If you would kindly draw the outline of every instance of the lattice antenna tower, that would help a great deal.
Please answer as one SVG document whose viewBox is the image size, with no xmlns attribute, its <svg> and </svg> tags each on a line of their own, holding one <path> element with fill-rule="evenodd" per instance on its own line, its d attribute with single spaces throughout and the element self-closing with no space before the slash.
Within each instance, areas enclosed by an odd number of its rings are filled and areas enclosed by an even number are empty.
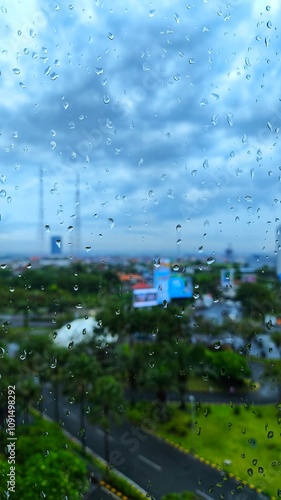
<svg viewBox="0 0 281 500">
<path fill-rule="evenodd" d="M 44 253 L 44 243 L 45 237 L 44 239 L 45 234 L 44 225 L 44 176 L 43 172 L 44 172 L 42 167 L 40 167 L 39 172 L 39 236 L 39 248 L 41 255 Z"/>
<path fill-rule="evenodd" d="M 75 213 L 76 217 L 75 246 L 75 250 L 76 256 L 79 256 L 81 251 L 81 227 L 80 206 L 80 176 L 79 172 L 77 172 L 76 177 L 76 183 L 75 188 L 76 186 L 75 195 Z"/>
</svg>

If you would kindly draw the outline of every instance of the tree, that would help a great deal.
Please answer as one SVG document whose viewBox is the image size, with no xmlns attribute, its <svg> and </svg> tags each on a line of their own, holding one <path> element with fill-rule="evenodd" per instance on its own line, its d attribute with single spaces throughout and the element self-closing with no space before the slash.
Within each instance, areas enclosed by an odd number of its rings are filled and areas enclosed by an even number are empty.
<svg viewBox="0 0 281 500">
<path fill-rule="evenodd" d="M 93 405 L 93 410 L 89 415 L 89 419 L 94 422 L 99 423 L 102 425 L 104 433 L 104 445 L 105 459 L 108 464 L 110 460 L 109 443 L 110 424 L 114 420 L 118 421 L 122 414 L 124 402 L 122 386 L 116 379 L 116 378 L 110 375 L 104 375 L 97 379 L 95 386 L 89 394 L 89 400 Z"/>
<path fill-rule="evenodd" d="M 144 354 L 139 344 L 134 344 L 132 347 L 127 344 L 121 344 L 117 351 L 117 357 L 118 363 L 120 367 L 120 371 L 123 375 L 123 381 L 128 382 L 130 393 L 130 402 L 133 406 L 136 402 L 137 392 L 143 378 L 143 372 L 145 357 L 144 359 Z"/>
<path fill-rule="evenodd" d="M 220 382 L 229 387 L 243 384 L 244 380 L 251 375 L 251 371 L 247 363 L 246 358 L 232 351 L 215 351 L 213 352 L 209 351 L 208 355 L 210 366 L 210 375 Z"/>
<path fill-rule="evenodd" d="M 41 393 L 41 389 L 37 382 L 31 374 L 27 375 L 25 374 L 24 378 L 21 378 L 18 382 L 16 386 L 16 397 L 17 405 L 24 410 L 25 414 L 25 420 L 27 424 L 29 421 L 29 411 L 31 404 L 38 400 Z"/>
<path fill-rule="evenodd" d="M 274 291 L 269 289 L 265 284 L 253 283 L 242 283 L 239 287 L 236 294 L 236 299 L 242 303 L 243 310 L 244 316 L 254 318 L 259 321 L 263 321 L 266 314 L 274 314 L 278 311 L 280 307 L 279 302 L 277 295 Z"/>
<path fill-rule="evenodd" d="M 281 403 L 281 359 L 277 359 L 279 360 L 266 360 L 265 363 L 265 367 L 263 375 L 264 378 L 271 378 L 272 382 L 276 385 L 278 392 L 278 402 Z"/>
<path fill-rule="evenodd" d="M 36 419 L 35 424 L 27 426 L 26 425 L 17 427 L 16 470 L 16 497 L 25 500 L 32 500 L 36 498 L 46 497 L 50 500 L 56 500 L 59 498 L 70 498 L 74 500 L 80 499 L 82 494 L 86 492 L 89 488 L 89 482 L 87 478 L 87 468 L 85 462 L 74 453 L 70 446 L 65 450 L 66 438 L 55 424 L 47 422 L 42 419 Z M 8 483 L 6 475 L 4 486 Z M 2 487 L 2 479 L 0 475 L 0 484 Z M 0 472 L 2 468 L 2 464 L 0 460 Z"/>
<path fill-rule="evenodd" d="M 274 343 L 276 346 L 278 350 L 280 359 L 281 359 L 281 332 L 277 331 L 271 333 L 271 338 Z"/>
<path fill-rule="evenodd" d="M 94 390 L 95 385 L 100 369 L 96 359 L 88 354 L 81 352 L 72 351 L 72 352 L 67 361 L 64 372 L 65 377 L 63 378 L 64 392 L 75 398 L 76 402 L 78 402 L 80 406 L 80 428 L 82 435 L 82 441 L 83 449 L 85 449 L 86 442 L 85 429 L 85 408 L 87 396 L 90 390 Z"/>
<path fill-rule="evenodd" d="M 187 389 L 187 383 L 190 376 L 190 366 L 193 360 L 192 351 L 193 351 L 192 346 L 183 340 L 179 340 L 174 348 L 174 354 L 172 358 L 171 363 L 173 369 L 173 373 L 175 378 L 175 384 L 180 400 L 180 408 L 185 410 L 186 406 L 185 397 Z"/>
</svg>

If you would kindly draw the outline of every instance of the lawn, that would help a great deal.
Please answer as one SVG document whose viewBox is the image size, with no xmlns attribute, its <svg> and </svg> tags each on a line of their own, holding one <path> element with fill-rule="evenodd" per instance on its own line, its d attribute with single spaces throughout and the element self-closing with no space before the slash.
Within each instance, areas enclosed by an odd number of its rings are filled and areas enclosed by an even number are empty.
<svg viewBox="0 0 281 500">
<path fill-rule="evenodd" d="M 281 497 L 281 406 L 277 407 L 272 405 L 264 406 L 253 406 L 218 404 L 195 404 L 192 417 L 190 404 L 185 411 L 179 409 L 177 403 L 169 403 L 167 407 L 167 417 L 164 422 L 153 420 L 153 430 L 159 435 L 170 440 L 201 457 L 255 486 L 266 493 L 275 497 Z M 147 403 L 139 403 L 136 408 L 129 410 L 129 416 L 139 424 L 143 422 L 144 418 L 151 417 L 151 405 Z"/>
</svg>

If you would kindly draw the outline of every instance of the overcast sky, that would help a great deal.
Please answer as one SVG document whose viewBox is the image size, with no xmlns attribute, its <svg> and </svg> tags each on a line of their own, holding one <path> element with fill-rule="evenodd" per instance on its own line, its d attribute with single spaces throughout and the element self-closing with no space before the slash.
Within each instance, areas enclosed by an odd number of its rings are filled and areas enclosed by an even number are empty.
<svg viewBox="0 0 281 500">
<path fill-rule="evenodd" d="M 150 254 L 154 257 L 203 252 L 221 254 L 230 243 L 236 254 L 251 252 L 271 255 L 275 249 L 275 231 L 279 223 L 281 162 L 280 147 L 281 107 L 280 83 L 281 79 L 280 48 L 281 7 L 279 1 L 225 0 L 196 0 L 189 4 L 183 1 L 89 0 L 49 2 L 38 0 L 6 0 L 0 9 L 1 59 L 0 214 L 0 254 L 24 252 L 35 255 L 50 248 L 50 236 L 61 236 L 63 252 L 69 255 L 76 253 L 80 219 L 80 251 L 89 250 L 88 256 L 113 253 Z M 40 208 L 40 181 L 43 194 L 43 212 Z M 79 174 L 80 200 L 75 195 Z"/>
</svg>

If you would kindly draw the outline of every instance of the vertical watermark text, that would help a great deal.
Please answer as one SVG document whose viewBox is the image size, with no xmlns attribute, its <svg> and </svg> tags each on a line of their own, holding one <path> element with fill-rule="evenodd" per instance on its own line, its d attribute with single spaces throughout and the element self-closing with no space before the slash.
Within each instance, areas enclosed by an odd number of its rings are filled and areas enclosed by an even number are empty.
<svg viewBox="0 0 281 500">
<path fill-rule="evenodd" d="M 9 470 L 7 474 L 7 488 L 8 492 L 16 493 L 16 489 L 16 431 L 16 390 L 14 385 L 9 385 L 7 389 L 7 411 L 6 432 L 8 436 L 7 439 L 7 449 Z"/>
</svg>

